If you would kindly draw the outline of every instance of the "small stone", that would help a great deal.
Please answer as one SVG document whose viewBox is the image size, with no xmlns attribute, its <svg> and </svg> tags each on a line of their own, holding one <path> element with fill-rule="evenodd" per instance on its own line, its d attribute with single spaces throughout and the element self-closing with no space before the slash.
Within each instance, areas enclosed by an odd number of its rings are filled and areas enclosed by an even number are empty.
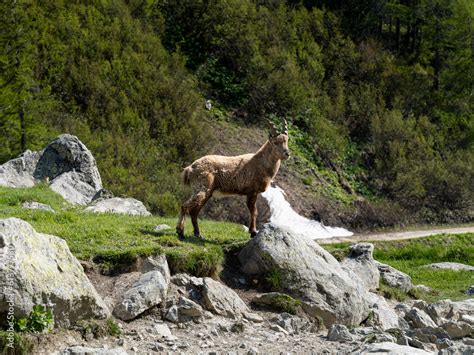
<svg viewBox="0 0 474 355">
<path fill-rule="evenodd" d="M 244 349 L 248 348 L 247 347 L 247 344 L 243 343 L 242 342 L 239 346 L 239 348 Z"/>
<path fill-rule="evenodd" d="M 454 343 L 449 339 L 448 338 L 444 338 L 442 339 L 437 339 L 436 342 L 437 348 L 440 350 L 448 348 L 452 346 L 453 346 Z"/>
<path fill-rule="evenodd" d="M 164 224 L 161 224 L 154 227 L 154 229 L 155 232 L 160 232 L 164 230 L 168 230 L 172 228 L 168 225 Z"/>
<path fill-rule="evenodd" d="M 253 347 L 251 347 L 247 353 L 249 355 L 254 355 L 259 354 L 259 352 L 257 348 Z"/>
<path fill-rule="evenodd" d="M 421 285 L 418 285 L 414 286 L 414 288 L 420 291 L 424 292 L 429 293 L 433 291 L 433 289 L 425 285 L 419 284 Z"/>
<path fill-rule="evenodd" d="M 178 315 L 178 308 L 175 304 L 168 309 L 168 310 L 165 316 L 165 319 L 171 322 L 176 323 L 177 323 L 179 318 Z"/>
<path fill-rule="evenodd" d="M 117 344 L 120 346 L 124 346 L 125 342 L 126 341 L 122 338 L 120 338 L 119 340 L 118 338 Z"/>
<path fill-rule="evenodd" d="M 165 346 L 159 343 L 155 343 L 153 347 L 152 346 L 152 350 L 157 351 L 163 351 L 165 350 Z"/>
<path fill-rule="evenodd" d="M 474 285 L 470 286 L 468 290 L 467 289 L 466 294 L 470 296 L 474 295 Z"/>
<path fill-rule="evenodd" d="M 248 312 L 244 312 L 246 313 L 243 313 L 244 318 L 252 322 L 256 323 L 260 323 L 264 321 L 264 319 L 259 315 L 255 313 Z"/>
<path fill-rule="evenodd" d="M 166 324 L 155 324 L 153 328 L 153 333 L 161 337 L 165 337 L 168 338 L 171 336 L 171 332 L 169 328 Z"/>
<path fill-rule="evenodd" d="M 329 341 L 348 342 L 352 341 L 355 339 L 354 338 L 350 333 L 347 328 L 347 327 L 341 324 L 335 324 L 329 329 L 327 337 Z"/>
</svg>

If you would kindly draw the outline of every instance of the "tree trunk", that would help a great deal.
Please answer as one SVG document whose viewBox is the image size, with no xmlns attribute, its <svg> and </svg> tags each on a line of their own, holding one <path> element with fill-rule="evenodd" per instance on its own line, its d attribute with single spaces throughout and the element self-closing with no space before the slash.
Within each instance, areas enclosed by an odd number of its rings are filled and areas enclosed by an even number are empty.
<svg viewBox="0 0 474 355">
<path fill-rule="evenodd" d="M 23 153 L 26 149 L 26 126 L 24 110 L 22 106 L 20 106 L 19 114 L 20 124 L 20 130 L 21 138 L 20 136 L 21 144 L 21 150 Z"/>
</svg>

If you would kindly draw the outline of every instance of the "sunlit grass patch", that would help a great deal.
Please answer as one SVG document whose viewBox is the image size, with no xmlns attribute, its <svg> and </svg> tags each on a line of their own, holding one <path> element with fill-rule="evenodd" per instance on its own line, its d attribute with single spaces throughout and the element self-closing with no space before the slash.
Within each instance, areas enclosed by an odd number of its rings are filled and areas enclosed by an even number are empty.
<svg viewBox="0 0 474 355">
<path fill-rule="evenodd" d="M 68 204 L 58 195 L 46 187 L 40 186 L 29 189 L 20 189 L 0 188 L 0 218 L 17 217 L 29 222 L 38 232 L 55 235 L 65 239 L 74 255 L 83 260 L 93 260 L 104 265 L 108 268 L 129 264 L 137 257 L 161 253 L 165 253 L 174 272 L 188 272 L 200 276 L 214 276 L 221 271 L 224 260 L 224 248 L 235 243 L 240 243 L 248 239 L 248 234 L 238 224 L 200 220 L 201 229 L 206 238 L 202 240 L 192 236 L 192 227 L 189 219 L 186 224 L 186 240 L 180 241 L 177 237 L 174 230 L 177 218 L 149 217 L 112 214 L 85 213 L 80 207 L 74 207 Z M 38 210 L 23 209 L 20 204 L 25 201 L 35 201 L 49 204 L 58 212 L 54 213 Z M 155 232 L 154 227 L 160 224 L 168 224 L 172 229 Z"/>
</svg>

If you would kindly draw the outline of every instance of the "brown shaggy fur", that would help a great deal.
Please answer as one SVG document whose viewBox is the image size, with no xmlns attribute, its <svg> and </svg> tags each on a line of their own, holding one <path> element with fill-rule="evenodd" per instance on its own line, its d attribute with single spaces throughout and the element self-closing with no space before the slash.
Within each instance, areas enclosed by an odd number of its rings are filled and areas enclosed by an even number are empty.
<svg viewBox="0 0 474 355">
<path fill-rule="evenodd" d="M 204 204 L 216 193 L 227 195 L 246 195 L 248 208 L 250 213 L 249 231 L 253 237 L 256 233 L 256 220 L 257 214 L 256 203 L 258 194 L 266 190 L 279 170 L 281 160 L 289 159 L 288 136 L 286 133 L 271 137 L 255 154 L 247 154 L 231 157 L 215 155 L 210 155 L 200 158 L 184 169 L 183 174 L 183 182 L 193 187 L 193 195 L 182 206 L 176 230 L 180 238 L 184 238 L 184 221 L 187 213 L 191 216 L 195 236 L 200 236 L 197 217 Z"/>
</svg>

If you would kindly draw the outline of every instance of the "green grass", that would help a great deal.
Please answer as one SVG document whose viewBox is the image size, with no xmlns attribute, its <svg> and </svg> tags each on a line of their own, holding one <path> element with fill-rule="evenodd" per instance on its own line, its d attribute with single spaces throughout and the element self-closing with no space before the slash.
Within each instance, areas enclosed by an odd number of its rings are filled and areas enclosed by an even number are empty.
<svg viewBox="0 0 474 355">
<path fill-rule="evenodd" d="M 374 242 L 375 247 L 374 258 L 410 275 L 415 285 L 420 284 L 426 285 L 435 291 L 428 293 L 417 291 L 415 295 L 428 301 L 443 299 L 461 300 L 469 297 L 464 293 L 474 282 L 474 273 L 465 271 L 437 270 L 422 268 L 422 265 L 443 261 L 458 262 L 474 266 L 474 233 L 465 233 L 467 234 L 439 235 L 423 238 L 395 241 Z M 326 249 L 340 258 L 350 244 L 344 243 L 331 245 L 324 245 Z M 394 298 L 402 297 L 383 287 L 381 292 L 392 293 Z"/>
<path fill-rule="evenodd" d="M 220 272 L 224 259 L 224 248 L 243 242 L 248 239 L 248 235 L 238 224 L 201 220 L 200 224 L 201 230 L 206 237 L 205 242 L 192 236 L 192 229 L 189 219 L 186 224 L 187 239 L 181 242 L 174 233 L 176 218 L 130 216 L 115 214 L 99 214 L 83 212 L 81 208 L 70 206 L 58 195 L 45 186 L 39 185 L 32 188 L 10 188 L 0 187 L 0 218 L 17 217 L 29 222 L 38 232 L 56 235 L 66 240 L 72 253 L 81 260 L 93 260 L 113 269 L 117 265 L 129 264 L 139 255 L 144 256 L 160 253 L 166 253 L 173 272 L 188 272 L 198 276 L 215 276 Z M 20 204 L 25 201 L 34 201 L 50 204 L 58 213 L 36 210 L 22 209 Z M 173 228 L 157 233 L 153 228 L 159 224 L 167 224 Z"/>
</svg>

